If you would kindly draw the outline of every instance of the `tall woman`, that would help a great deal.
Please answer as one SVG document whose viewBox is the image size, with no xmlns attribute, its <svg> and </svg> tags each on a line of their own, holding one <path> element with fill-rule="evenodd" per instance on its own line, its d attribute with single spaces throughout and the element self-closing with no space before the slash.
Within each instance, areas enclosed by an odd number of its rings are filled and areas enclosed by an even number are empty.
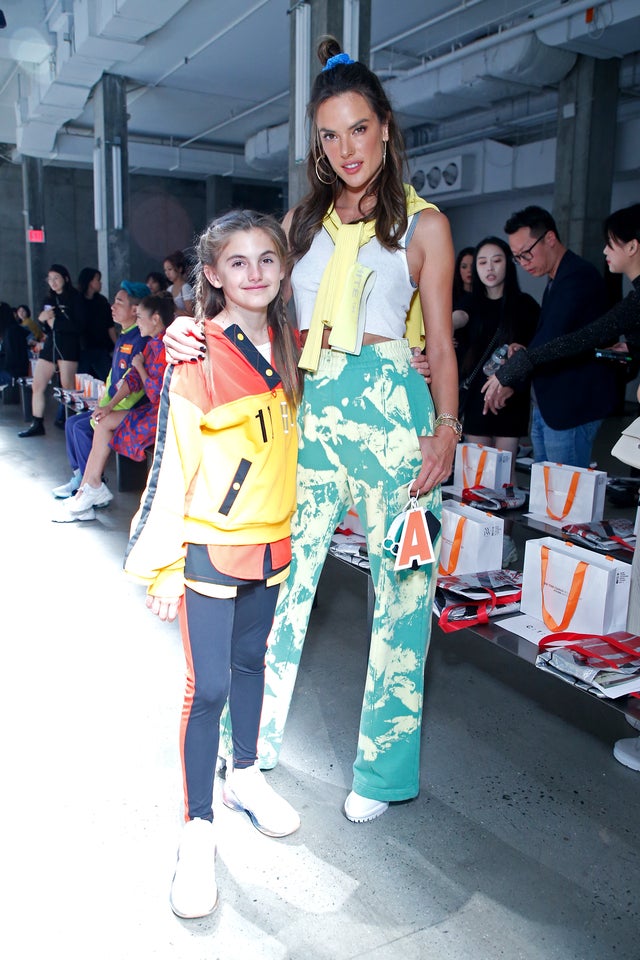
<svg viewBox="0 0 640 960">
<path fill-rule="evenodd" d="M 345 804 L 345 816 L 358 823 L 384 814 L 390 801 L 410 799 L 418 794 L 423 681 L 437 564 L 396 571 L 394 557 L 383 550 L 383 539 L 393 519 L 406 506 L 409 488 L 431 514 L 440 516 L 440 483 L 449 476 L 458 437 L 456 361 L 453 348 L 451 298 L 454 256 L 447 218 L 402 182 L 402 137 L 380 80 L 363 64 L 352 61 L 331 37 L 320 44 L 319 57 L 324 66 L 314 85 L 308 111 L 312 126 L 308 166 L 310 192 L 285 218 L 294 261 L 291 280 L 298 323 L 304 342 L 301 364 L 306 373 L 298 424 L 300 437 L 296 515 L 292 524 L 293 567 L 288 585 L 282 585 L 269 645 L 259 753 L 262 768 L 276 764 L 317 583 L 333 533 L 350 506 L 355 505 L 365 529 L 376 601 L 352 790 Z M 433 372 L 431 395 L 422 376 L 413 369 L 404 327 L 413 301 L 423 309 L 427 355 Z M 189 358 L 192 336 L 176 338 L 173 359 Z"/>
<path fill-rule="evenodd" d="M 69 272 L 65 266 L 53 263 L 47 274 L 48 291 L 44 305 L 38 317 L 48 336 L 40 352 L 35 368 L 32 386 L 32 424 L 17 436 L 30 437 L 44 435 L 45 391 L 58 365 L 61 387 L 71 391 L 75 386 L 75 379 L 80 353 L 83 322 L 78 293 L 73 286 Z"/>
<path fill-rule="evenodd" d="M 484 363 L 495 349 L 505 344 L 511 345 L 512 352 L 519 346 L 526 346 L 532 338 L 538 319 L 539 307 L 533 298 L 520 290 L 510 249 L 502 239 L 491 236 L 482 240 L 475 249 L 474 256 L 470 318 L 467 330 L 468 344 L 461 366 L 461 377 L 470 378 L 463 420 L 465 440 L 510 451 L 512 455 L 512 481 L 519 438 L 526 435 L 529 429 L 530 402 L 528 391 L 521 391 L 509 407 L 494 415 L 483 413 L 484 399 L 481 390 L 487 378 L 482 369 Z"/>
</svg>

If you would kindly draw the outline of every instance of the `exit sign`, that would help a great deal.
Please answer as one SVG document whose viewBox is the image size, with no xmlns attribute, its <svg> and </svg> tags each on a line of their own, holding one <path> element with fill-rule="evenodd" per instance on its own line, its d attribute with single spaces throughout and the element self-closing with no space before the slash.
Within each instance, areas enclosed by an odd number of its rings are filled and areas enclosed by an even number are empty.
<svg viewBox="0 0 640 960">
<path fill-rule="evenodd" d="M 29 228 L 28 233 L 28 241 L 31 243 L 45 243 L 45 236 L 44 229 L 35 229 Z"/>
</svg>

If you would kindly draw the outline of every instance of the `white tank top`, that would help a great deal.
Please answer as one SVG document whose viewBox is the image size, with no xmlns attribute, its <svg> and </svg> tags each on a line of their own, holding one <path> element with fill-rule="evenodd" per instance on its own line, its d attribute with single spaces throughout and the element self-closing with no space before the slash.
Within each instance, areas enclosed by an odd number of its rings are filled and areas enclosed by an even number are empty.
<svg viewBox="0 0 640 960">
<path fill-rule="evenodd" d="M 409 273 L 406 250 L 414 229 L 417 215 L 413 215 L 401 243 L 401 249 L 394 251 L 385 249 L 375 237 L 360 248 L 357 261 L 375 271 L 375 280 L 366 304 L 365 333 L 392 339 L 404 338 L 407 314 L 415 287 Z M 319 285 L 326 266 L 334 250 L 334 244 L 326 230 L 322 227 L 315 236 L 308 251 L 293 267 L 291 278 L 298 326 L 301 331 L 309 329 Z"/>
</svg>

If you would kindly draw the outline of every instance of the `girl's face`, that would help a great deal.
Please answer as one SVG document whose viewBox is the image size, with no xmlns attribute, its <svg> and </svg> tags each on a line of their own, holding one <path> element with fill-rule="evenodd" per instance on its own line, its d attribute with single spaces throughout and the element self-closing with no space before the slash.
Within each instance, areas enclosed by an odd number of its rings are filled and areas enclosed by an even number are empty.
<svg viewBox="0 0 640 960">
<path fill-rule="evenodd" d="M 63 276 L 57 272 L 53 271 L 49 271 L 47 278 L 48 284 L 51 290 L 58 294 L 63 292 L 65 284 L 65 280 Z"/>
<path fill-rule="evenodd" d="M 467 254 L 461 260 L 459 266 L 459 272 L 461 280 L 465 290 L 470 290 L 472 283 L 472 276 L 473 258 L 472 254 Z"/>
<path fill-rule="evenodd" d="M 16 311 L 17 315 L 20 320 L 24 320 L 27 319 L 28 314 L 23 306 L 19 306 Z"/>
<path fill-rule="evenodd" d="M 102 287 L 101 280 L 101 275 L 98 273 L 96 273 L 88 285 L 87 290 L 87 294 L 90 298 L 96 294 L 100 293 Z"/>
<path fill-rule="evenodd" d="M 180 275 L 178 271 L 174 265 L 169 261 L 165 261 L 163 267 L 165 275 L 170 284 L 172 284 L 178 279 Z"/>
<path fill-rule="evenodd" d="M 316 115 L 319 142 L 332 168 L 348 190 L 357 192 L 362 191 L 380 169 L 383 161 L 383 141 L 388 140 L 388 124 L 381 123 L 366 99 L 360 93 L 350 92 L 331 97 L 318 107 Z"/>
<path fill-rule="evenodd" d="M 215 265 L 203 265 L 204 274 L 212 285 L 223 290 L 227 307 L 233 306 L 249 312 L 264 311 L 279 292 L 281 282 L 285 273 L 284 266 L 278 255 L 274 241 L 268 232 L 261 229 L 240 230 L 232 234 L 220 254 Z"/>
<path fill-rule="evenodd" d="M 153 312 L 147 308 L 138 305 L 136 308 L 137 325 L 142 336 L 147 337 L 154 337 L 158 336 L 159 328 L 163 326 L 161 319 L 158 314 Z"/>
<path fill-rule="evenodd" d="M 156 278 L 152 277 L 147 277 L 146 283 L 150 290 L 153 295 L 157 294 L 161 291 L 161 287 L 159 283 Z M 166 269 L 165 274 L 166 276 Z"/>
<path fill-rule="evenodd" d="M 493 291 L 496 296 L 500 296 L 503 290 L 506 273 L 506 257 L 501 248 L 493 244 L 485 244 L 479 250 L 476 257 L 476 268 L 480 279 L 488 293 Z"/>
</svg>

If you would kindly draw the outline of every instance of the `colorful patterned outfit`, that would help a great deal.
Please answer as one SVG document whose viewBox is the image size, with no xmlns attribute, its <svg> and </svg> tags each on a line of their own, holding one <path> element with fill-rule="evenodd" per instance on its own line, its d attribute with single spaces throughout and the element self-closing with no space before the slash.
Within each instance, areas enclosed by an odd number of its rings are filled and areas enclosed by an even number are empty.
<svg viewBox="0 0 640 960">
<path fill-rule="evenodd" d="M 122 454 L 133 460 L 144 461 L 146 448 L 155 443 L 159 405 L 166 362 L 163 339 L 159 337 L 148 340 L 143 350 L 144 364 L 147 376 L 143 382 L 137 370 L 133 367 L 128 376 L 128 384 L 133 392 L 144 391 L 145 397 L 142 403 L 129 411 L 116 429 L 109 446 L 118 453 Z"/>
<path fill-rule="evenodd" d="M 437 572 L 438 538 L 435 544 L 436 564 L 396 573 L 392 556 L 381 548 L 391 520 L 406 506 L 409 482 L 417 476 L 423 462 L 417 437 L 433 434 L 434 407 L 425 381 L 410 365 L 410 349 L 403 335 L 407 309 L 415 290 L 409 274 L 405 250 L 387 251 L 373 238 L 361 247 L 357 260 L 376 264 L 366 306 L 365 333 L 370 315 L 378 324 L 385 313 L 398 339 L 362 347 L 359 356 L 322 349 L 317 372 L 306 375 L 299 420 L 298 510 L 292 522 L 292 561 L 290 577 L 281 590 L 269 644 L 259 755 L 262 768 L 276 765 L 318 578 L 334 531 L 351 505 L 355 505 L 366 533 L 371 570 L 376 596 L 369 659 L 352 788 L 363 797 L 386 801 L 413 798 L 419 790 L 419 762 L 424 670 L 431 625 L 431 607 Z M 307 254 L 295 265 L 292 280 L 298 316 L 308 316 L 331 249 L 323 229 L 316 236 Z M 441 500 L 439 487 L 419 501 L 439 518 Z"/>
</svg>

